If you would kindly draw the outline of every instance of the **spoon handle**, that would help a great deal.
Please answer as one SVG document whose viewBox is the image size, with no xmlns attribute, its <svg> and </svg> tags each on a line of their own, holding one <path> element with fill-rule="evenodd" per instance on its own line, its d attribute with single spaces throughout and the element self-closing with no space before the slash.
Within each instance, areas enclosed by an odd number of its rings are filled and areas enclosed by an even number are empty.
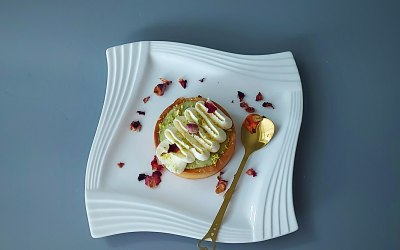
<svg viewBox="0 0 400 250">
<path fill-rule="evenodd" d="M 216 250 L 216 242 L 219 231 L 226 211 L 237 184 L 240 178 L 241 174 L 248 159 L 251 153 L 250 153 L 246 151 L 244 156 L 237 171 L 234 176 L 234 178 L 230 187 L 224 196 L 224 200 L 211 226 L 209 230 L 201 240 L 199 240 L 197 245 L 199 250 L 208 250 L 208 248 L 206 247 L 201 246 L 201 243 L 206 239 L 211 239 L 212 241 L 212 250 Z"/>
</svg>

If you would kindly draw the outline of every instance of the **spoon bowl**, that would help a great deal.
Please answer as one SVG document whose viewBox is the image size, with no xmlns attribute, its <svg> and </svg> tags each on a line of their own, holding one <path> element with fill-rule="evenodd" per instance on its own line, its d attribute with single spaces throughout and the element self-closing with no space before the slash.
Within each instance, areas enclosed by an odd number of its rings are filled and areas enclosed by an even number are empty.
<svg viewBox="0 0 400 250">
<path fill-rule="evenodd" d="M 259 117 L 259 115 L 249 115 L 244 122 L 241 128 L 241 137 L 242 143 L 246 151 L 247 150 L 252 151 L 251 153 L 260 149 L 270 142 L 274 134 L 275 128 L 274 123 L 270 120 L 264 117 Z M 256 128 L 256 132 L 250 131 L 248 126 L 249 122 L 250 119 L 250 123 L 253 122 L 257 123 Z"/>
</svg>

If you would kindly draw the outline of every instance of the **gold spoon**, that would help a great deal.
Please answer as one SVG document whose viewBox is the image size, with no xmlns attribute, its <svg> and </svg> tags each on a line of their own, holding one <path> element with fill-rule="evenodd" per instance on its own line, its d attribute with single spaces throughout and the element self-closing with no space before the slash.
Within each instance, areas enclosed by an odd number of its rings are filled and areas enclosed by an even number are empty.
<svg viewBox="0 0 400 250">
<path fill-rule="evenodd" d="M 246 117 L 243 123 L 241 129 L 241 140 L 243 145 L 245 149 L 245 153 L 238 169 L 235 175 L 230 187 L 224 196 L 224 200 L 209 230 L 201 240 L 199 240 L 197 245 L 199 250 L 208 250 L 208 248 L 200 245 L 206 239 L 211 239 L 212 241 L 213 250 L 217 249 L 216 248 L 216 244 L 217 236 L 221 226 L 223 218 L 240 177 L 246 163 L 250 155 L 254 152 L 260 149 L 269 143 L 272 138 L 274 134 L 275 128 L 274 123 L 270 120 L 266 118 L 256 114 L 251 114 Z"/>
</svg>

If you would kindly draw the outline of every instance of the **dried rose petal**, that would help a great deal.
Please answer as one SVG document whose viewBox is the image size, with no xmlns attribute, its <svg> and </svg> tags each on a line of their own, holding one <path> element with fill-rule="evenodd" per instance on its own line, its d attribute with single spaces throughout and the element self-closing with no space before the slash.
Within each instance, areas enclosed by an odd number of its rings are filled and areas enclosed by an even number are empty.
<svg viewBox="0 0 400 250">
<path fill-rule="evenodd" d="M 141 181 L 145 179 L 148 175 L 147 175 L 143 173 L 142 173 L 138 175 L 138 181 Z"/>
<path fill-rule="evenodd" d="M 153 170 L 158 171 L 163 171 L 164 170 L 164 166 L 160 164 L 157 165 L 153 167 L 152 165 L 152 170 L 155 171 Z"/>
<path fill-rule="evenodd" d="M 240 102 L 240 107 L 244 108 L 248 108 L 249 106 L 247 103 L 243 101 L 244 102 Z"/>
<path fill-rule="evenodd" d="M 257 177 L 257 175 L 256 171 L 252 168 L 251 168 L 247 170 L 246 173 L 247 175 L 255 177 L 256 175 Z"/>
<path fill-rule="evenodd" d="M 152 167 L 158 165 L 158 159 L 156 155 L 154 155 L 153 160 L 151 162 L 152 169 L 154 168 Z"/>
<path fill-rule="evenodd" d="M 260 101 L 263 100 L 263 95 L 259 92 L 256 97 L 256 101 Z"/>
<path fill-rule="evenodd" d="M 150 96 L 148 96 L 144 98 L 143 101 L 145 103 L 147 103 L 150 98 Z"/>
<path fill-rule="evenodd" d="M 227 187 L 228 181 L 224 180 L 222 177 L 222 176 L 224 172 L 221 171 L 217 177 L 218 180 L 215 191 L 217 194 L 221 193 L 225 191 Z"/>
<path fill-rule="evenodd" d="M 220 181 L 219 180 L 216 186 L 215 192 L 218 194 L 224 192 L 226 190 L 227 186 L 227 181 L 223 180 Z"/>
<path fill-rule="evenodd" d="M 158 159 L 156 155 L 154 155 L 154 157 L 152 161 L 151 162 L 152 170 L 161 171 L 164 169 L 163 165 L 159 164 Z"/>
<path fill-rule="evenodd" d="M 125 163 L 121 162 L 120 162 L 116 164 L 119 166 L 118 167 L 122 168 L 123 166 L 124 168 Z"/>
<path fill-rule="evenodd" d="M 243 100 L 245 96 L 245 94 L 243 92 L 239 91 L 238 92 L 238 97 L 240 101 L 244 101 Z"/>
<path fill-rule="evenodd" d="M 256 133 L 256 129 L 258 125 L 263 118 L 263 117 L 257 114 L 251 114 L 247 116 L 243 123 L 243 124 L 250 133 Z"/>
<path fill-rule="evenodd" d="M 151 176 L 147 175 L 145 178 L 145 185 L 151 188 L 155 188 L 156 187 L 160 184 L 161 180 L 161 175 L 162 175 L 160 171 L 155 171 Z"/>
<path fill-rule="evenodd" d="M 207 109 L 208 109 L 207 112 L 208 113 L 214 113 L 217 109 L 216 105 L 212 102 L 210 101 L 206 101 L 204 104 Z"/>
<path fill-rule="evenodd" d="M 218 180 L 215 191 L 218 195 L 219 194 L 225 191 L 227 187 L 228 182 L 225 180 L 221 179 L 219 180 Z"/>
<path fill-rule="evenodd" d="M 248 107 L 244 110 L 246 110 L 246 112 L 250 113 L 254 113 L 255 112 L 255 108 L 253 107 Z"/>
<path fill-rule="evenodd" d="M 164 78 L 160 78 L 161 82 L 164 84 L 168 85 L 172 83 L 173 82 Z"/>
<path fill-rule="evenodd" d="M 178 146 L 174 143 L 175 144 L 169 144 L 168 153 L 178 153 L 180 150 Z"/>
<path fill-rule="evenodd" d="M 273 104 L 268 102 L 265 102 L 261 105 L 264 107 L 272 107 L 274 110 L 274 108 Z"/>
<path fill-rule="evenodd" d="M 152 174 L 152 176 L 156 176 L 161 177 L 162 176 L 162 172 L 157 170 L 158 171 L 154 171 Z"/>
<path fill-rule="evenodd" d="M 136 112 L 140 115 L 145 115 L 145 112 L 143 111 L 138 111 Z"/>
<path fill-rule="evenodd" d="M 197 134 L 199 132 L 199 128 L 197 124 L 193 123 L 188 123 L 186 126 L 187 130 L 189 134 Z"/>
<path fill-rule="evenodd" d="M 163 84 L 158 84 L 154 89 L 154 93 L 159 96 L 163 96 L 167 85 Z"/>
<path fill-rule="evenodd" d="M 141 130 L 142 126 L 140 122 L 138 121 L 132 121 L 132 123 L 130 125 L 130 130 L 134 131 L 138 131 L 139 132 Z"/>
<path fill-rule="evenodd" d="M 205 78 L 203 78 L 198 81 L 200 82 L 204 82 Z"/>
<path fill-rule="evenodd" d="M 187 85 L 187 80 L 185 80 L 181 78 L 178 80 L 178 81 L 183 88 L 185 89 Z"/>
</svg>

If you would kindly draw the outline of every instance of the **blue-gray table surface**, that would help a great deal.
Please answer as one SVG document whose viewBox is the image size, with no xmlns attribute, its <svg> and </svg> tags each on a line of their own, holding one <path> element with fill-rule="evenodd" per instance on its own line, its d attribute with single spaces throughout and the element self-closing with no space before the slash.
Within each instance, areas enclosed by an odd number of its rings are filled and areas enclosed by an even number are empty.
<svg viewBox="0 0 400 250">
<path fill-rule="evenodd" d="M 347 249 L 400 249 L 400 146 L 399 76 L 400 38 L 400 1 L 392 1 L 144 1 L 16 1 L 2 0 L 0 4 L 0 227 L 0 249 L 97 249 L 196 249 L 195 240 L 179 236 L 157 233 L 129 233 L 93 240 L 90 235 L 84 204 L 84 179 L 87 158 L 101 111 L 105 90 L 107 73 L 105 51 L 109 47 L 135 41 L 158 40 L 182 42 L 241 54 L 264 54 L 287 51 L 293 51 L 301 75 L 304 95 L 304 113 L 296 154 L 293 182 L 294 201 L 299 227 L 297 232 L 272 240 L 248 244 L 218 244 L 218 249 L 290 249 L 294 250 Z"/>
</svg>

